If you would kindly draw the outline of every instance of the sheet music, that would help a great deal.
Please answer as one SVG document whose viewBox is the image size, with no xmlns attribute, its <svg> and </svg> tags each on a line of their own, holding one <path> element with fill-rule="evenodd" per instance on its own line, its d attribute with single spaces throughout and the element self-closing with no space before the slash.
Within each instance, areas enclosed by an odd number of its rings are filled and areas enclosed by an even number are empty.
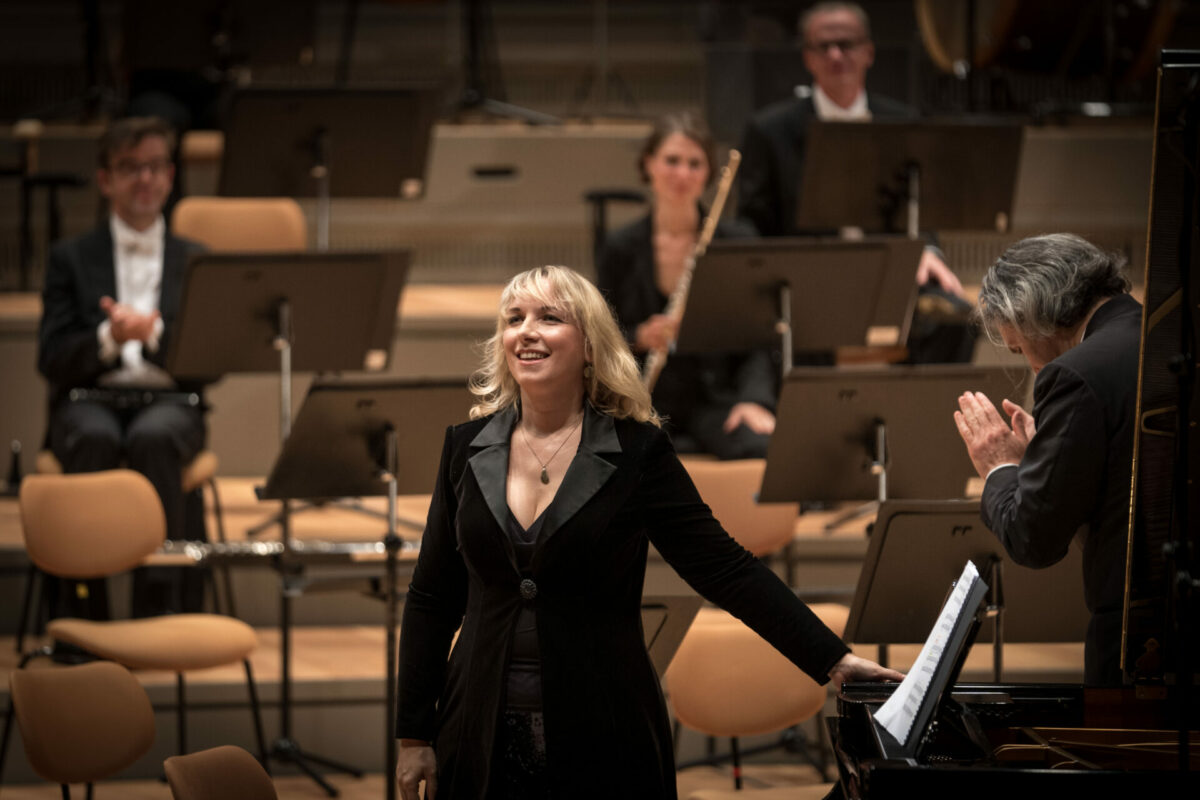
<svg viewBox="0 0 1200 800">
<path fill-rule="evenodd" d="M 979 574 L 973 562 L 968 561 L 949 598 L 945 604 L 916 661 L 901 684 L 892 695 L 874 714 L 876 720 L 900 743 L 906 742 L 921 704 L 925 697 L 941 656 L 963 608 L 964 602 L 973 584 L 979 580 Z"/>
</svg>

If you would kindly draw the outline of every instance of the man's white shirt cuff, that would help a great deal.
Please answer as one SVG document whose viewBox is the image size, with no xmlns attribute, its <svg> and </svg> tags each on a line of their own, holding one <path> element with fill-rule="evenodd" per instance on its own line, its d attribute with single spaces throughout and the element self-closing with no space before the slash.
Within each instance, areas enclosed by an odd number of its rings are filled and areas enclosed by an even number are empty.
<svg viewBox="0 0 1200 800">
<path fill-rule="evenodd" d="M 97 331 L 97 338 L 99 346 L 99 356 L 100 360 L 106 363 L 111 363 L 117 360 L 120 354 L 121 349 L 119 344 L 115 340 L 111 333 L 111 320 L 106 319 L 99 324 Z"/>
</svg>

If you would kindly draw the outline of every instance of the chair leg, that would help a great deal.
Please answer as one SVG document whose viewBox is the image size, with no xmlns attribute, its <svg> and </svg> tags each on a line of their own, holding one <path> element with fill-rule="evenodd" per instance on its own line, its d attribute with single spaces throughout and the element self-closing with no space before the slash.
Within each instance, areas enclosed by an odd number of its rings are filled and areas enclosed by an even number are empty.
<svg viewBox="0 0 1200 800">
<path fill-rule="evenodd" d="M 740 791 L 743 787 L 742 778 L 742 773 L 741 760 L 738 737 L 731 737 L 731 758 L 735 789 Z"/>
<path fill-rule="evenodd" d="M 15 652 L 19 654 L 23 652 L 23 645 L 28 623 L 28 618 L 39 572 L 36 566 L 30 564 L 27 570 L 25 589 L 21 608 L 18 619 L 18 627 L 16 635 Z"/>
<path fill-rule="evenodd" d="M 254 677 L 249 659 L 242 659 L 246 675 L 247 687 L 251 706 L 257 746 L 259 751 L 259 759 L 263 767 L 269 774 L 270 770 L 269 763 L 269 756 L 266 746 L 260 706 Z"/>
<path fill-rule="evenodd" d="M 223 511 L 215 478 L 214 476 L 208 482 L 212 497 L 214 513 L 219 543 L 223 544 L 227 542 L 226 533 L 223 521 Z M 225 604 L 226 612 L 229 616 L 237 617 L 232 580 L 232 573 L 228 563 L 224 563 L 220 566 L 225 589 Z"/>
<path fill-rule="evenodd" d="M 177 674 L 176 688 L 177 700 L 177 730 L 178 754 L 182 756 L 187 754 L 186 738 L 186 700 L 185 683 L 183 673 L 181 672 Z"/>
<path fill-rule="evenodd" d="M 61 792 L 63 800 L 70 800 L 71 795 L 69 785 L 64 783 L 60 785 Z"/>
<path fill-rule="evenodd" d="M 13 700 L 10 692 L 10 695 L 3 732 L 0 738 L 0 784 L 2 784 L 3 778 L 3 770 L 9 743 L 12 725 L 15 718 L 15 709 Z"/>
</svg>

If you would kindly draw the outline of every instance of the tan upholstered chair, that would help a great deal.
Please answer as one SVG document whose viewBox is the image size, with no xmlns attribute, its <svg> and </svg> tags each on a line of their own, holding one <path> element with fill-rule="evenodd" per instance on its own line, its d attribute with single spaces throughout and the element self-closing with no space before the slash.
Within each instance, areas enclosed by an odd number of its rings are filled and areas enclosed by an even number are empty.
<svg viewBox="0 0 1200 800">
<path fill-rule="evenodd" d="M 28 556 L 37 567 L 50 575 L 79 580 L 106 577 L 138 565 L 164 541 L 165 521 L 158 495 L 145 477 L 129 469 L 66 475 L 34 475 L 24 478 L 20 492 L 21 517 Z M 186 705 L 184 672 L 242 662 L 245 671 L 258 747 L 265 761 L 265 747 L 254 679 L 248 656 L 258 643 L 253 629 L 238 619 L 214 614 L 181 614 L 132 620 L 99 621 L 65 618 L 52 620 L 47 627 L 48 637 L 134 669 L 166 670 L 177 673 L 178 750 L 186 754 Z M 54 654 L 50 647 L 22 659 L 22 669 L 32 656 Z"/>
<path fill-rule="evenodd" d="M 153 743 L 155 730 L 153 709 L 144 689 L 127 669 L 112 662 L 96 662 L 77 666 L 13 671 L 10 678 L 11 705 L 21 731 L 27 758 L 34 771 L 45 780 L 62 784 L 64 797 L 70 798 L 69 783 L 86 783 L 90 799 L 92 783 L 109 777 L 128 767 L 149 750 Z"/>
<path fill-rule="evenodd" d="M 303 211 L 297 202 L 290 198 L 237 198 L 199 196 L 182 198 L 172 213 L 171 230 L 176 235 L 197 241 L 214 251 L 253 252 L 303 251 L 308 247 L 307 223 Z"/>
<path fill-rule="evenodd" d="M 215 453 L 210 450 L 203 450 L 184 467 L 181 476 L 182 489 L 185 495 L 208 486 L 212 499 L 213 515 L 217 530 L 218 542 L 226 543 L 226 534 L 223 522 L 223 512 L 216 480 L 219 462 Z M 36 582 L 37 568 L 31 564 L 28 571 L 23 603 L 18 619 L 18 628 L 15 640 L 15 649 L 18 654 L 24 652 L 24 639 L 27 629 L 28 619 Z M 231 578 L 227 566 L 224 570 L 225 593 L 223 609 L 220 595 L 214 585 L 212 589 L 215 609 L 219 612 L 237 616 Z M 35 461 L 35 468 L 38 474 L 49 475 L 63 475 L 63 468 L 52 451 L 45 449 L 38 452 Z M 40 617 L 42 612 L 35 612 L 35 616 Z"/>
<path fill-rule="evenodd" d="M 277 800 L 277 794 L 269 775 L 252 755 L 240 747 L 226 745 L 183 756 L 167 758 L 164 763 L 165 772 L 174 800 Z"/>
<path fill-rule="evenodd" d="M 826 700 L 826 688 L 816 683 L 744 624 L 724 611 L 706 608 L 689 629 L 666 673 L 666 684 L 676 719 L 685 727 L 716 737 L 729 737 L 731 741 L 735 788 L 741 790 L 741 755 L 738 745 L 738 737 L 781 731 L 811 718 L 820 712 Z M 836 633 L 842 633 L 849 609 L 833 604 L 815 604 L 809 607 Z"/>
<path fill-rule="evenodd" d="M 697 460 L 686 458 L 683 462 L 704 501 L 728 532 L 744 547 L 756 556 L 763 556 L 777 552 L 791 542 L 799 512 L 798 503 L 757 503 L 756 499 L 767 463 L 762 459 L 752 459 L 727 461 Z"/>
</svg>

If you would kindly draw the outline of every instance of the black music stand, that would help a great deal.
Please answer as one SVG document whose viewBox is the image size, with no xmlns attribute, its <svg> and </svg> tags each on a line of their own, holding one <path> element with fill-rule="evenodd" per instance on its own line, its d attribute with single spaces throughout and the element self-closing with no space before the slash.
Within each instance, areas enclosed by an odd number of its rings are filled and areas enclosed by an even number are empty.
<svg viewBox="0 0 1200 800">
<path fill-rule="evenodd" d="M 984 628 L 977 640 L 994 642 L 993 680 L 1001 682 L 1004 642 L 1082 642 L 1091 616 L 1083 601 L 1081 550 L 1073 546 L 1064 559 L 1051 567 L 1036 570 L 1013 563 L 996 537 L 982 524 L 978 500 L 908 501 L 887 500 L 879 509 L 844 634 L 845 641 L 881 645 L 922 642 L 936 619 L 944 598 L 945 586 L 957 576 L 967 559 L 973 562 L 990 587 L 986 606 L 994 624 Z"/>
<path fill-rule="evenodd" d="M 661 679 L 695 618 L 703 602 L 702 598 L 686 587 L 683 591 L 642 596 L 641 617 L 644 642 L 653 666 Z"/>
<path fill-rule="evenodd" d="M 951 417 L 961 393 L 981 390 L 991 397 L 1023 397 L 1018 385 L 1028 373 L 1023 369 L 961 365 L 923 365 L 915 366 L 824 368 L 794 368 L 784 380 L 777 408 L 777 426 L 769 444 L 760 502 L 856 501 L 874 496 L 877 503 L 890 498 L 962 498 L 969 478 L 976 474 Z M 827 525 L 828 530 L 843 520 Z"/>
<path fill-rule="evenodd" d="M 386 555 L 385 621 L 386 629 L 386 702 L 385 723 L 387 798 L 395 797 L 396 742 L 393 730 L 395 716 L 397 621 L 397 555 L 402 543 L 396 532 L 396 499 L 398 494 L 427 494 L 433 491 L 446 428 L 467 419 L 472 400 L 464 382 L 400 381 L 390 378 L 313 384 L 261 496 L 279 500 L 388 495 L 387 530 L 383 539 Z M 298 575 L 294 570 L 284 574 L 284 595 L 296 590 Z M 405 524 L 422 530 L 425 521 L 405 520 Z"/>
<path fill-rule="evenodd" d="M 330 198 L 417 198 L 422 194 L 432 125 L 436 116 L 440 91 L 430 86 L 387 89 L 303 88 L 242 89 L 232 96 L 226 125 L 219 194 L 229 196 L 270 196 L 315 197 L 317 201 L 317 249 L 329 248 Z"/>
<path fill-rule="evenodd" d="M 916 295 L 914 278 L 924 245 L 920 242 L 894 236 L 857 242 L 800 238 L 713 242 L 697 265 L 675 351 L 682 353 L 704 353 L 779 348 L 783 351 L 783 375 L 790 371 L 794 350 L 831 350 L 839 346 L 866 344 L 870 328 L 894 329 L 895 341 L 904 343 Z"/>
<path fill-rule="evenodd" d="M 190 261 L 183 286 L 180 310 L 166 358 L 168 370 L 178 377 L 213 379 L 231 372 L 280 372 L 280 439 L 286 442 L 291 430 L 291 370 L 381 370 L 389 363 L 400 295 L 407 274 L 409 254 L 406 250 L 384 253 L 201 254 Z M 338 794 L 307 762 L 313 762 L 361 777 L 361 771 L 303 750 L 290 735 L 290 642 L 291 598 L 286 590 L 281 593 L 281 733 L 271 749 L 271 757 L 295 764 L 333 797 Z M 290 541 L 289 501 L 284 499 L 280 511 L 283 568 L 287 570 Z"/>
<path fill-rule="evenodd" d="M 1023 130 L 1016 123 L 989 121 L 951 122 L 875 121 L 871 124 L 813 121 L 809 127 L 796 221 L 801 230 L 826 230 L 850 225 L 895 232 L 903 231 L 917 239 L 920 230 L 968 229 L 1006 231 L 1010 223 Z M 897 224 L 896 217 L 903 215 L 905 224 Z"/>
</svg>

